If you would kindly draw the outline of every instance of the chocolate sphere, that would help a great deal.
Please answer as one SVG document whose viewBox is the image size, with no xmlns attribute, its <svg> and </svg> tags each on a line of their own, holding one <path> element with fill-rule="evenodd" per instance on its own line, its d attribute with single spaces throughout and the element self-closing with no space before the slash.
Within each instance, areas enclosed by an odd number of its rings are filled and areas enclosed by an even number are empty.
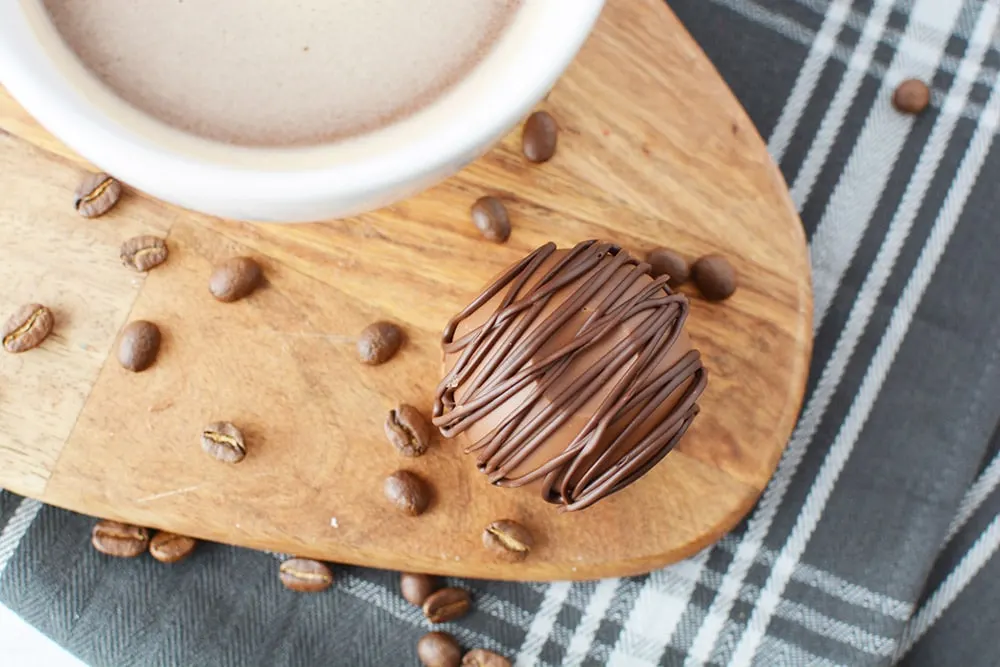
<svg viewBox="0 0 1000 667">
<path fill-rule="evenodd" d="M 685 296 L 669 293 L 666 276 L 653 279 L 648 266 L 612 244 L 586 241 L 569 250 L 559 250 L 549 242 L 507 270 L 449 323 L 444 333 L 445 375 L 435 397 L 434 421 L 446 438 L 459 436 L 491 482 L 503 486 L 539 485 L 543 497 L 567 510 L 580 510 L 631 484 L 651 469 L 677 444 L 698 412 L 697 400 L 707 384 L 706 372 L 684 329 L 689 306 Z"/>
</svg>

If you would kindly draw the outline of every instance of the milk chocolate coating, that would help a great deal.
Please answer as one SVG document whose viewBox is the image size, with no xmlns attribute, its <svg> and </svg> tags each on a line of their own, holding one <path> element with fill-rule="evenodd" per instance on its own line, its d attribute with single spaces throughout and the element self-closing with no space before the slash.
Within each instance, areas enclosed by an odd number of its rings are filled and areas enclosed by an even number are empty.
<svg viewBox="0 0 1000 667">
<path fill-rule="evenodd" d="M 683 327 L 689 310 L 687 298 L 669 291 L 666 277 L 650 278 L 650 267 L 612 244 L 586 240 L 571 250 L 559 250 L 549 242 L 507 270 L 448 324 L 443 334 L 446 374 L 435 394 L 434 423 L 448 439 L 464 433 L 467 453 L 475 453 L 477 465 L 497 486 L 518 487 L 538 482 L 543 497 L 567 511 L 583 509 L 638 480 L 674 448 L 698 412 L 697 400 L 707 385 L 707 374 Z"/>
</svg>

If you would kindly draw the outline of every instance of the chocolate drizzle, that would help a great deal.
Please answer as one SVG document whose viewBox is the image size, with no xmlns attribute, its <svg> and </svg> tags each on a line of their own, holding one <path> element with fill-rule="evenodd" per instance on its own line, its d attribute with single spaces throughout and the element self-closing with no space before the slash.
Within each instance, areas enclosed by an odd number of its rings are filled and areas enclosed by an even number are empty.
<svg viewBox="0 0 1000 667">
<path fill-rule="evenodd" d="M 505 405 L 504 416 L 489 432 L 465 450 L 476 453 L 478 466 L 496 485 L 516 487 L 541 480 L 543 497 L 569 511 L 583 509 L 634 482 L 658 463 L 679 441 L 698 412 L 697 400 L 708 382 L 698 351 L 689 349 L 665 370 L 661 367 L 680 337 L 690 307 L 686 298 L 667 289 L 668 276 L 649 279 L 649 267 L 612 244 L 586 241 L 559 257 L 554 243 L 543 245 L 507 271 L 446 325 L 442 349 L 458 358 L 435 392 L 434 421 L 445 437 L 454 437 Z M 587 419 L 565 447 L 530 470 L 514 471 L 542 447 L 550 435 L 574 417 Z M 498 296 L 499 304 L 482 325 L 453 340 L 461 323 Z M 596 394 L 604 397 L 592 415 L 579 412 Z M 580 359 L 587 354 L 598 360 L 581 369 Z M 551 268 L 542 273 L 542 266 L 552 257 Z"/>
</svg>

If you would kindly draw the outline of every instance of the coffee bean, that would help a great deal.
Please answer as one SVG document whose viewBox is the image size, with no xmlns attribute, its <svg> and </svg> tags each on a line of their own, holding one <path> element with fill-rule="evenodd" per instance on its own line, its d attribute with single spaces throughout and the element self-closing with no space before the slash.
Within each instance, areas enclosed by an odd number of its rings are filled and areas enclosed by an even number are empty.
<svg viewBox="0 0 1000 667">
<path fill-rule="evenodd" d="M 333 573 L 327 565 L 318 561 L 302 558 L 294 558 L 282 562 L 279 569 L 279 574 L 282 584 L 288 589 L 299 592 L 320 592 L 330 587 L 333 582 Z"/>
<path fill-rule="evenodd" d="M 717 254 L 701 257 L 692 267 L 692 277 L 701 294 L 709 301 L 719 301 L 729 298 L 735 291 L 737 287 L 737 278 L 735 270 L 731 263 L 724 256 Z"/>
<path fill-rule="evenodd" d="M 482 541 L 485 547 L 500 559 L 510 562 L 517 562 L 525 559 L 534 545 L 534 541 L 529 531 L 523 525 L 511 520 L 498 520 L 487 526 L 482 535 Z"/>
<path fill-rule="evenodd" d="M 117 180 L 105 173 L 88 174 L 78 186 L 75 194 L 74 207 L 81 216 L 88 218 L 94 218 L 102 215 L 114 207 L 120 198 L 122 189 L 121 185 Z"/>
<path fill-rule="evenodd" d="M 92 546 L 100 552 L 110 556 L 128 558 L 138 556 L 146 551 L 150 541 L 149 532 L 146 528 L 108 520 L 103 520 L 95 524 L 92 530 Z"/>
<path fill-rule="evenodd" d="M 474 224 L 487 240 L 499 243 L 507 241 L 511 232 L 511 227 L 508 212 L 502 201 L 495 197 L 486 196 L 476 200 L 471 209 L 471 217 Z"/>
<path fill-rule="evenodd" d="M 155 534 L 149 544 L 149 553 L 158 561 L 165 563 L 176 563 L 190 556 L 196 548 L 196 539 L 164 531 Z"/>
<path fill-rule="evenodd" d="M 227 260 L 216 267 L 210 277 L 209 286 L 210 291 L 215 298 L 222 302 L 233 302 L 248 296 L 258 287 L 262 280 L 263 274 L 261 267 L 254 259 L 247 257 L 235 257 Z"/>
<path fill-rule="evenodd" d="M 430 501 L 428 488 L 422 479 L 412 472 L 400 470 L 387 477 L 384 483 L 384 494 L 388 501 L 400 511 L 411 516 L 418 516 L 426 510 Z"/>
<path fill-rule="evenodd" d="M 418 658 L 425 667 L 461 667 L 462 651 L 458 642 L 452 635 L 442 632 L 436 631 L 425 634 L 418 642 L 417 647 Z"/>
<path fill-rule="evenodd" d="M 669 276 L 668 285 L 672 290 L 687 282 L 690 276 L 690 269 L 687 262 L 680 254 L 665 248 L 656 248 L 648 253 L 646 260 L 651 266 L 651 275 L 655 278 L 664 275 Z"/>
<path fill-rule="evenodd" d="M 165 241 L 155 236 L 143 235 L 126 240 L 121 246 L 120 253 L 122 264 L 139 272 L 146 272 L 161 264 L 167 259 L 168 251 Z"/>
<path fill-rule="evenodd" d="M 535 163 L 545 162 L 552 158 L 556 151 L 558 135 L 558 127 L 554 118 L 548 113 L 544 111 L 539 111 L 532 114 L 525 122 L 522 133 L 522 147 L 523 153 L 528 160 Z"/>
<path fill-rule="evenodd" d="M 918 114 L 925 110 L 930 103 L 931 93 L 930 89 L 924 82 L 917 79 L 909 79 L 901 82 L 894 92 L 893 99 L 894 106 L 901 112 L 911 114 Z"/>
<path fill-rule="evenodd" d="M 432 439 L 432 427 L 422 413 L 411 405 L 402 404 L 390 411 L 386 420 L 384 427 L 387 438 L 400 454 L 409 457 L 418 457 L 425 453 Z"/>
<path fill-rule="evenodd" d="M 400 588 L 402 596 L 409 602 L 418 607 L 422 606 L 428 596 L 438 588 L 438 583 L 437 579 L 429 575 L 412 573 L 402 573 L 400 580 Z"/>
<path fill-rule="evenodd" d="M 161 342 L 161 333 L 156 324 L 142 320 L 130 322 L 124 329 L 119 337 L 117 357 L 121 365 L 128 370 L 135 372 L 140 372 L 147 369 L 155 362 Z"/>
<path fill-rule="evenodd" d="M 378 365 L 384 363 L 393 357 L 400 347 L 403 341 L 403 331 L 393 323 L 381 321 L 369 325 L 362 331 L 356 345 L 358 357 L 361 362 L 370 365 Z"/>
<path fill-rule="evenodd" d="M 511 662 L 504 657 L 494 652 L 483 649 L 473 649 L 464 655 L 460 667 L 511 667 Z"/>
<path fill-rule="evenodd" d="M 464 615 L 470 610 L 471 604 L 470 594 L 466 590 L 458 588 L 445 588 L 437 591 L 427 598 L 422 606 L 424 614 L 431 623 L 442 623 L 454 620 Z"/>
<path fill-rule="evenodd" d="M 39 304 L 27 304 L 22 306 L 9 317 L 2 330 L 2 342 L 4 349 L 11 353 L 20 353 L 34 348 L 41 344 L 52 330 L 54 323 L 54 317 L 49 308 Z"/>
<path fill-rule="evenodd" d="M 246 454 L 245 442 L 242 434 L 236 426 L 227 422 L 215 422 L 205 427 L 202 432 L 201 441 L 203 450 L 217 460 L 228 463 L 237 463 L 243 460 Z"/>
</svg>

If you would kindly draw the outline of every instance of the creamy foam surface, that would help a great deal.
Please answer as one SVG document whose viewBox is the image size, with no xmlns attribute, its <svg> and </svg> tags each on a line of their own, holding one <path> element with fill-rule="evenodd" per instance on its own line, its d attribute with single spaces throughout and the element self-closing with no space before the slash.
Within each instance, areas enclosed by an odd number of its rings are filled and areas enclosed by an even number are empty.
<svg viewBox="0 0 1000 667">
<path fill-rule="evenodd" d="M 520 0 L 42 0 L 56 28 L 85 65 L 119 96 L 141 110 L 183 130 L 212 139 L 243 145 L 305 145 L 331 141 L 379 128 L 430 103 L 472 69 L 489 50 L 520 4 Z"/>
</svg>

